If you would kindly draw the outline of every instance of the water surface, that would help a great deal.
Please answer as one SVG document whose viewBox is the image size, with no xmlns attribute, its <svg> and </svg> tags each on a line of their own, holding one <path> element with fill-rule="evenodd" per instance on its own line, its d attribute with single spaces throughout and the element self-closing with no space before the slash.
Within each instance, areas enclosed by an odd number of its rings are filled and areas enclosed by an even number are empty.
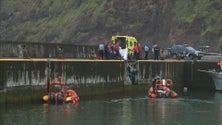
<svg viewBox="0 0 222 125">
<path fill-rule="evenodd" d="M 0 115 L 0 124 L 3 125 L 222 125 L 222 93 L 209 93 L 204 92 L 200 93 L 188 93 L 180 95 L 177 99 L 164 98 L 160 98 L 156 99 L 149 98 L 145 95 L 131 96 L 117 96 L 115 95 L 107 97 L 93 98 L 81 99 L 78 105 L 67 104 L 63 105 L 50 105 L 38 103 L 39 104 L 21 104 L 9 105 L 5 105 L 1 106 Z"/>
</svg>

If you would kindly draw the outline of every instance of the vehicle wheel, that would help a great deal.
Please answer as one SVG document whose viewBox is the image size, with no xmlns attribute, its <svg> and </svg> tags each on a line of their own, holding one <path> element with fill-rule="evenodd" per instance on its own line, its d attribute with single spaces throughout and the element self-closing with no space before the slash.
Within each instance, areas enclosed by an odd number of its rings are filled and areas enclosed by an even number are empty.
<svg viewBox="0 0 222 125">
<path fill-rule="evenodd" d="M 173 59 L 176 59 L 178 57 L 176 56 L 178 55 L 174 54 L 172 55 Z"/>
<path fill-rule="evenodd" d="M 193 55 L 189 55 L 189 59 L 193 59 L 194 56 Z"/>
</svg>

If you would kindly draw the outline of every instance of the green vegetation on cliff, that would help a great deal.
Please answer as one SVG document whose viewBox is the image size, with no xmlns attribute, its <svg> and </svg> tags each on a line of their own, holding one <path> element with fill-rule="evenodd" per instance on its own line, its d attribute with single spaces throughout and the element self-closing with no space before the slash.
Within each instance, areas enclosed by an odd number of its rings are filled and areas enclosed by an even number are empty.
<svg viewBox="0 0 222 125">
<path fill-rule="evenodd" d="M 70 0 L 1 0 L 0 7 L 1 5 L 0 16 L 1 20 L 0 33 L 0 41 L 17 41 L 40 42 L 70 43 L 83 44 L 98 44 L 102 39 L 110 40 L 110 37 L 118 32 L 122 35 L 132 35 L 138 38 L 142 42 L 142 40 L 149 41 L 153 44 L 157 43 L 163 46 L 187 42 L 196 46 L 203 44 L 207 44 L 216 47 L 218 51 L 222 51 L 222 1 L 220 0 L 163 0 L 154 1 L 152 0 L 120 0 Z"/>
<path fill-rule="evenodd" d="M 222 51 L 222 5 L 222 1 L 220 0 L 176 0 L 175 10 L 178 21 L 188 24 L 189 28 L 189 30 L 191 29 L 195 31 L 195 32 L 199 32 L 200 37 L 203 38 L 200 40 L 209 40 L 209 42 L 215 42 L 211 44 L 216 44 L 217 46 L 217 51 L 218 49 L 221 53 Z"/>
<path fill-rule="evenodd" d="M 222 9 L 222 1 L 220 0 L 208 1 L 210 0 L 196 0 L 194 3 L 193 0 L 185 0 L 187 1 L 181 0 L 177 0 L 176 3 L 176 14 L 180 21 L 189 23 L 190 24 L 194 23 L 195 20 L 200 20 L 200 22 L 202 26 L 202 35 L 205 35 L 210 32 L 214 32 L 215 33 L 221 30 L 222 30 L 222 13 L 221 15 Z"/>
</svg>

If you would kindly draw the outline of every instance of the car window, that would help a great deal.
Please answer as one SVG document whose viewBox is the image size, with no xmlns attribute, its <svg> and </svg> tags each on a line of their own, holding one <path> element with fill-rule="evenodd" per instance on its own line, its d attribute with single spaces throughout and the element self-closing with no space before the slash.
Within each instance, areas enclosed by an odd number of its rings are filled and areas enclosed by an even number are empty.
<svg viewBox="0 0 222 125">
<path fill-rule="evenodd" d="M 185 47 L 190 51 L 195 51 L 195 49 L 191 47 Z"/>
</svg>

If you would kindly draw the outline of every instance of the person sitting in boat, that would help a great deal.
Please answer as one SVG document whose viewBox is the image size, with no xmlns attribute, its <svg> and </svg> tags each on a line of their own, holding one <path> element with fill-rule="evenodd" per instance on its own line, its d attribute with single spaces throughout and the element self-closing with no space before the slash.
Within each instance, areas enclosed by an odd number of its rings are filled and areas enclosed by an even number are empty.
<svg viewBox="0 0 222 125">
<path fill-rule="evenodd" d="M 62 104 L 64 101 L 64 96 L 62 91 L 61 91 L 57 93 L 57 102 L 58 104 Z"/>
<path fill-rule="evenodd" d="M 148 93 L 149 97 L 156 98 L 156 97 L 160 98 L 162 97 L 169 98 L 167 97 L 175 98 L 177 97 L 177 93 L 176 92 L 172 90 L 172 87 L 173 83 L 171 79 L 164 79 L 164 78 L 162 79 L 158 76 L 157 76 L 153 78 L 152 81 L 152 88 L 151 86 L 148 90 Z"/>
<path fill-rule="evenodd" d="M 152 81 L 153 92 L 156 92 L 156 79 L 154 75 L 151 81 Z"/>
<path fill-rule="evenodd" d="M 160 80 L 160 76 L 156 75 L 157 76 L 153 76 L 152 81 L 152 86 L 155 93 L 157 88 L 156 85 L 157 80 Z"/>
<path fill-rule="evenodd" d="M 166 81 L 163 76 L 162 81 L 162 85 L 165 86 L 166 86 Z"/>
</svg>

